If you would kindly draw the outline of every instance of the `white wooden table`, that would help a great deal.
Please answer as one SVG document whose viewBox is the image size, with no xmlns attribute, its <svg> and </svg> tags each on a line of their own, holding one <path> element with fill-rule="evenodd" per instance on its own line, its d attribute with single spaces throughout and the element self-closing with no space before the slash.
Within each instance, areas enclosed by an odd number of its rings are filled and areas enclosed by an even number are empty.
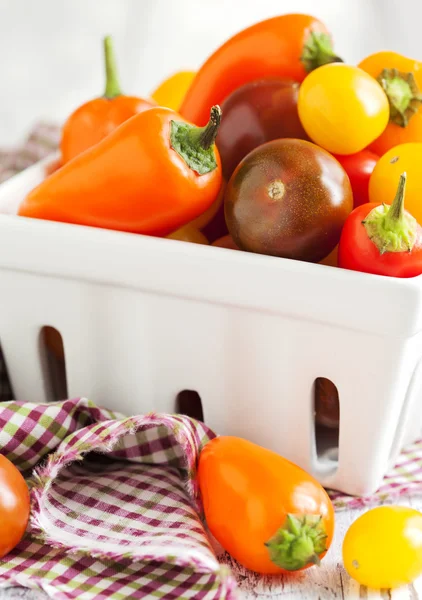
<svg viewBox="0 0 422 600">
<path fill-rule="evenodd" d="M 295 575 L 279 578 L 264 579 L 246 573 L 240 574 L 240 600 L 391 600 L 422 600 L 422 578 L 407 588 L 393 591 L 383 590 L 370 590 L 359 585 L 349 578 L 342 566 L 341 553 L 341 545 L 346 531 L 349 526 L 364 510 L 337 512 L 336 531 L 332 547 L 319 568 L 314 567 L 305 572 Z M 0 600 L 45 600 L 46 596 L 41 593 L 19 588 L 14 588 L 7 590 L 0 590 Z M 410 506 L 422 511 L 422 497 L 416 498 L 403 497 L 398 503 Z"/>
<path fill-rule="evenodd" d="M 297 575 L 280 578 L 264 579 L 256 577 L 248 577 L 240 584 L 242 600 L 363 600 L 422 600 L 422 577 L 407 588 L 393 591 L 385 590 L 371 590 L 359 585 L 350 578 L 343 568 L 341 554 L 342 541 L 349 526 L 358 516 L 368 509 L 345 511 L 337 513 L 335 538 L 329 552 L 322 562 L 319 568 L 315 567 Z M 410 506 L 422 511 L 422 497 L 404 497 L 395 503 Z"/>
</svg>

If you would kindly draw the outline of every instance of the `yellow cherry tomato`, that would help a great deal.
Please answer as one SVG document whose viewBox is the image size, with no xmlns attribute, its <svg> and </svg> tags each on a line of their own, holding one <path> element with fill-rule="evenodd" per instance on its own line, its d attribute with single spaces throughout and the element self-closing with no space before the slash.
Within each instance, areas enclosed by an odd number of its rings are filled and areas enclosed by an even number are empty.
<svg viewBox="0 0 422 600">
<path fill-rule="evenodd" d="M 357 519 L 350 527 L 346 534 L 343 544 L 343 557 L 344 565 L 349 575 L 363 585 L 377 589 L 382 588 L 393 589 L 410 583 L 422 573 L 422 514 L 414 509 L 398 506 L 381 506 L 368 511 Z"/>
<path fill-rule="evenodd" d="M 382 134 L 389 121 L 389 105 L 387 96 L 377 81 L 362 69 L 341 63 L 333 63 L 321 67 L 311 72 L 302 83 L 299 91 L 298 104 L 299 117 L 306 132 L 315 143 L 335 154 L 353 154 L 360 151 Z"/>
<path fill-rule="evenodd" d="M 170 108 L 176 111 L 178 111 L 191 84 L 196 74 L 195 72 L 189 71 L 182 71 L 176 73 L 161 83 L 151 95 L 158 105 Z"/>
<path fill-rule="evenodd" d="M 407 143 L 396 146 L 388 151 L 379 159 L 369 180 L 369 198 L 371 202 L 391 204 L 395 196 L 398 181 L 401 173 L 406 172 L 407 174 L 405 204 L 405 208 L 422 226 L 422 179 L 421 175 L 422 153 L 422 143 Z"/>
<path fill-rule="evenodd" d="M 171 239 L 189 242 L 198 244 L 209 245 L 209 241 L 202 232 L 188 224 L 167 236 L 170 240 Z"/>
</svg>

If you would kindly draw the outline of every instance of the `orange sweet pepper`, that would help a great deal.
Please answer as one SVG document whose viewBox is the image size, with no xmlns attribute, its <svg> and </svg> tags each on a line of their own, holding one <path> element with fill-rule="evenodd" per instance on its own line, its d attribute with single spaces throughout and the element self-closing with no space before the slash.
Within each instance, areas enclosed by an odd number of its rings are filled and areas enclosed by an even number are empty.
<svg viewBox="0 0 422 600">
<path fill-rule="evenodd" d="M 341 61 L 333 52 L 330 36 L 324 24 L 314 17 L 302 14 L 287 14 L 260 22 L 242 31 L 230 39 L 215 52 L 205 63 L 198 72 L 187 93 L 179 111 L 189 121 L 201 125 L 206 123 L 209 106 L 222 103 L 229 94 L 239 87 L 251 81 L 269 77 L 282 77 L 301 82 L 308 72 L 324 64 Z"/>
<path fill-rule="evenodd" d="M 61 142 L 60 146 L 63 164 L 67 162 L 82 152 L 101 141 L 105 137 L 125 121 L 136 114 L 157 105 L 155 100 L 123 95 L 118 82 L 117 73 L 111 37 L 107 35 L 104 39 L 104 50 L 106 77 L 106 85 L 104 95 L 84 103 L 71 114 L 63 126 Z"/>
<path fill-rule="evenodd" d="M 388 97 L 390 106 L 390 120 L 384 132 L 369 146 L 370 150 L 381 156 L 397 145 L 410 142 L 422 142 L 422 63 L 390 51 L 383 51 L 370 55 L 360 63 L 359 67 L 378 80 Z"/>
<path fill-rule="evenodd" d="M 166 108 L 156 107 L 134 116 L 95 146 L 76 157 L 54 173 L 28 194 L 19 208 L 18 214 L 22 216 L 152 235 L 165 236 L 197 217 L 209 208 L 218 196 L 222 180 L 220 157 L 214 143 L 221 117 L 221 109 L 217 105 L 211 109 L 211 117 L 206 127 L 199 128 L 187 122 L 178 114 Z"/>
</svg>

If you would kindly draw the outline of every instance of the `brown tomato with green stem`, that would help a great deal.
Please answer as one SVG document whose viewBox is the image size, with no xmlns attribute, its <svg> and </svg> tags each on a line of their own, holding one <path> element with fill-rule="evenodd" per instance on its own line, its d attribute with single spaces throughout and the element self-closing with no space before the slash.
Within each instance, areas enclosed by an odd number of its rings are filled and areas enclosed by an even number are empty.
<svg viewBox="0 0 422 600">
<path fill-rule="evenodd" d="M 353 197 L 349 178 L 340 163 L 329 153 L 311 142 L 295 139 L 279 139 L 260 146 L 247 155 L 237 167 L 227 186 L 225 194 L 225 213 L 228 229 L 235 243 L 242 249 L 252 252 L 318 263 L 333 250 L 339 241 L 343 225 L 353 206 Z"/>
</svg>

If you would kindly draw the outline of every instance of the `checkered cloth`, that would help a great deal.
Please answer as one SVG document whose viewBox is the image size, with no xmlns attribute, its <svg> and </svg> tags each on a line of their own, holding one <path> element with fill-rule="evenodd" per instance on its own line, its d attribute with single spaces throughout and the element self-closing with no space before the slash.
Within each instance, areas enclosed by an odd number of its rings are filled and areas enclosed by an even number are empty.
<svg viewBox="0 0 422 600">
<path fill-rule="evenodd" d="M 0 451 L 25 473 L 32 473 L 28 480 L 31 491 L 31 518 L 26 537 L 0 564 L 0 586 L 39 587 L 50 597 L 60 600 L 77 598 L 92 599 L 154 598 L 163 599 L 229 599 L 235 597 L 235 583 L 228 570 L 219 565 L 206 534 L 200 517 L 202 513 L 196 479 L 196 463 L 199 450 L 214 434 L 204 425 L 185 416 L 153 415 L 127 418 L 98 407 L 84 399 L 45 404 L 7 402 L 0 406 Z"/>
<path fill-rule="evenodd" d="M 60 127 L 55 124 L 42 122 L 36 124 L 23 144 L 16 148 L 0 149 L 0 184 L 35 163 L 39 161 L 58 149 L 60 137 Z M 0 401 L 9 400 L 13 399 L 13 394 L 8 376 L 6 366 L 0 346 Z"/>
<path fill-rule="evenodd" d="M 60 128 L 55 124 L 40 122 L 35 126 L 26 140 L 19 147 L 0 150 L 0 183 L 30 166 L 50 154 L 58 148 L 60 137 Z"/>
</svg>

